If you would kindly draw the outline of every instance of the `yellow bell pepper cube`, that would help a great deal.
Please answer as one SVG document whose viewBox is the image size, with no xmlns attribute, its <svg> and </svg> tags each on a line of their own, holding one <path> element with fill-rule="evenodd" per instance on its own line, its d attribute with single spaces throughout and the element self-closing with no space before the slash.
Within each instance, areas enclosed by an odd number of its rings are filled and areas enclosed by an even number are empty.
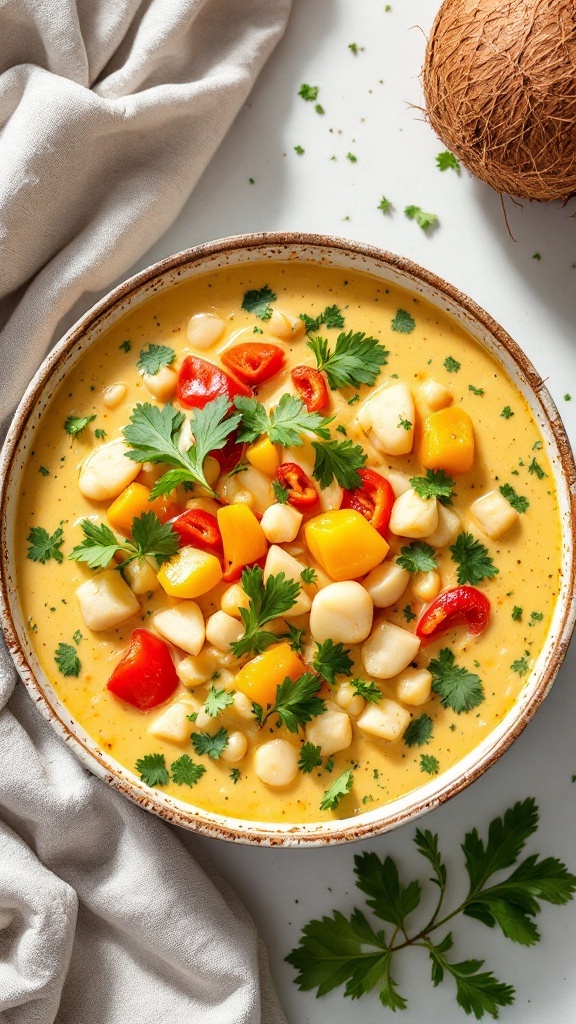
<svg viewBox="0 0 576 1024">
<path fill-rule="evenodd" d="M 424 420 L 420 454 L 420 460 L 425 469 L 441 469 L 448 473 L 466 473 L 472 468 L 474 461 L 474 432 L 471 418 L 466 411 L 458 407 L 448 407 L 435 412 Z"/>
<path fill-rule="evenodd" d="M 112 528 L 126 534 L 131 533 L 133 519 L 152 509 L 150 502 L 150 490 L 142 484 L 134 482 L 124 489 L 109 507 L 106 514 Z"/>
<path fill-rule="evenodd" d="M 265 710 L 268 705 L 274 705 L 277 687 L 288 677 L 295 682 L 306 670 L 304 664 L 287 643 L 280 643 L 254 658 L 243 667 L 234 678 L 234 688 L 244 694 L 252 701 L 258 704 Z"/>
<path fill-rule="evenodd" d="M 309 520 L 305 527 L 305 539 L 310 552 L 329 576 L 336 581 L 355 579 L 369 572 L 383 561 L 389 549 L 388 543 L 360 513 L 354 510 L 342 509 L 322 513 Z"/>
<path fill-rule="evenodd" d="M 158 580 L 164 590 L 169 596 L 186 599 L 194 599 L 208 592 L 221 581 L 223 573 L 219 559 L 214 555 L 186 545 L 174 556 L 168 561 L 163 563 L 158 574 Z"/>
<path fill-rule="evenodd" d="M 268 543 L 261 526 L 253 512 L 247 505 L 240 503 L 235 503 L 218 508 L 217 515 L 218 524 L 222 537 L 227 580 L 233 580 L 243 567 L 257 561 L 266 555 L 268 548 Z"/>
<path fill-rule="evenodd" d="M 265 474 L 269 476 L 274 476 L 280 463 L 280 458 L 277 446 L 273 444 L 267 436 L 265 436 L 247 448 L 246 453 L 246 459 L 253 467 L 258 469 Z"/>
</svg>

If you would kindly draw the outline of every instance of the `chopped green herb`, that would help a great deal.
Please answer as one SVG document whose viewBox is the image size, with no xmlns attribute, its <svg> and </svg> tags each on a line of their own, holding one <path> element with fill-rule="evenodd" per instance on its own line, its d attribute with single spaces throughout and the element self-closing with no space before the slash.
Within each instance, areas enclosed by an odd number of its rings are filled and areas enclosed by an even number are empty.
<svg viewBox="0 0 576 1024">
<path fill-rule="evenodd" d="M 404 211 L 406 216 L 411 220 L 415 220 L 422 230 L 426 231 L 427 230 L 438 223 L 438 216 L 435 214 L 423 211 L 421 207 L 413 205 L 408 205 Z"/>
<path fill-rule="evenodd" d="M 302 580 L 305 584 L 311 584 L 317 582 L 317 573 L 313 567 L 305 567 L 302 571 L 300 575 Z"/>
<path fill-rule="evenodd" d="M 234 691 L 228 691 L 224 689 L 216 689 L 212 684 L 208 691 L 203 710 L 211 717 L 217 717 L 221 712 L 234 703 Z"/>
<path fill-rule="evenodd" d="M 336 431 L 340 433 L 344 436 L 347 436 L 347 432 L 346 428 L 343 424 L 340 424 L 336 427 Z"/>
<path fill-rule="evenodd" d="M 249 608 L 239 608 L 245 628 L 245 635 L 231 644 L 232 651 L 237 657 L 250 652 L 262 653 L 269 645 L 277 640 L 276 634 L 261 628 L 273 619 L 280 616 L 293 606 L 300 591 L 299 583 L 286 578 L 283 572 L 269 576 L 264 585 L 263 580 L 263 571 L 258 565 L 243 570 L 241 579 L 242 587 L 249 599 Z"/>
<path fill-rule="evenodd" d="M 298 94 L 303 99 L 308 102 L 314 102 L 317 98 L 319 90 L 319 86 L 312 86 L 308 84 L 303 83 L 300 88 Z"/>
<path fill-rule="evenodd" d="M 522 677 L 528 673 L 529 669 L 528 659 L 530 656 L 530 652 L 526 649 L 523 657 L 514 661 L 510 666 L 511 669 L 517 673 Z"/>
<path fill-rule="evenodd" d="M 422 772 L 431 775 L 437 775 L 439 771 L 439 761 L 435 756 L 424 753 L 420 755 L 420 768 Z"/>
<path fill-rule="evenodd" d="M 44 466 L 39 466 L 39 471 L 42 475 L 46 477 L 46 476 L 50 475 L 48 468 Z"/>
<path fill-rule="evenodd" d="M 72 638 L 74 642 L 77 646 L 79 645 L 83 638 L 83 636 L 80 630 L 76 630 Z"/>
<path fill-rule="evenodd" d="M 317 332 L 320 326 L 324 325 L 328 328 L 333 328 L 342 329 L 344 326 L 344 317 L 340 308 L 336 305 L 326 306 L 323 312 L 319 314 L 315 319 L 305 314 L 300 314 L 299 318 L 303 321 L 306 327 L 306 333 L 308 334 Z"/>
<path fill-rule="evenodd" d="M 542 479 L 546 477 L 547 473 L 545 472 L 537 461 L 534 456 L 531 462 L 528 467 L 528 472 L 533 475 L 536 475 L 538 479 Z"/>
<path fill-rule="evenodd" d="M 328 487 L 335 478 L 344 489 L 351 490 L 361 486 L 362 480 L 357 471 L 364 466 L 367 456 L 362 447 L 349 439 L 340 442 L 334 439 L 326 442 L 311 442 L 316 454 L 312 475 L 319 482 L 322 489 Z"/>
<path fill-rule="evenodd" d="M 510 407 L 509 406 L 505 406 L 502 410 L 501 414 L 500 415 L 501 417 L 507 419 L 511 418 L 514 414 Z"/>
<path fill-rule="evenodd" d="M 317 103 L 315 106 L 315 112 L 320 115 L 324 115 L 325 111 L 321 104 Z"/>
<path fill-rule="evenodd" d="M 320 810 L 331 810 L 336 808 L 342 797 L 349 793 L 353 783 L 353 774 L 351 768 L 336 779 L 333 785 L 325 792 L 320 805 Z"/>
<path fill-rule="evenodd" d="M 106 431 L 102 428 L 96 428 L 94 431 L 94 435 L 97 439 L 101 440 L 105 438 L 106 436 Z"/>
<path fill-rule="evenodd" d="M 81 670 L 81 664 L 76 651 L 76 648 L 68 644 L 61 642 L 56 649 L 54 657 L 58 668 L 64 676 L 78 677 Z"/>
<path fill-rule="evenodd" d="M 527 498 L 518 494 L 510 484 L 507 483 L 499 487 L 499 491 L 502 495 L 516 511 L 522 514 L 526 512 L 529 506 L 529 502 Z"/>
<path fill-rule="evenodd" d="M 347 404 L 351 406 L 355 404 L 360 400 L 360 395 L 356 394 L 351 397 L 351 398 L 347 400 Z"/>
<path fill-rule="evenodd" d="M 564 394 L 564 400 L 566 401 L 570 401 L 572 400 L 572 396 L 568 393 Z"/>
<path fill-rule="evenodd" d="M 96 524 L 90 519 L 83 519 L 80 524 L 84 534 L 84 540 L 71 551 L 69 559 L 87 563 L 90 569 L 105 568 L 118 551 L 127 557 L 119 568 L 124 567 L 136 559 L 141 560 L 148 556 L 154 557 L 159 563 L 166 561 L 178 551 L 180 541 L 177 533 L 170 523 L 162 524 L 154 512 L 143 512 L 139 517 L 135 517 L 132 524 L 132 540 L 119 539 L 105 523 Z"/>
<path fill-rule="evenodd" d="M 96 419 L 95 413 L 94 415 L 82 417 L 78 417 L 71 415 L 67 417 L 64 424 L 64 428 L 67 434 L 72 437 L 76 437 L 80 435 L 89 423 Z"/>
<path fill-rule="evenodd" d="M 241 777 L 240 769 L 236 768 L 233 768 L 230 773 L 229 777 L 235 785 Z"/>
<path fill-rule="evenodd" d="M 343 674 L 347 676 L 351 674 L 353 663 L 349 656 L 350 651 L 340 642 L 336 643 L 330 638 L 320 644 L 316 643 L 317 650 L 312 662 L 313 669 L 329 684 L 335 685 L 337 674 Z"/>
<path fill-rule="evenodd" d="M 206 770 L 205 766 L 201 764 L 195 764 L 192 760 L 189 755 L 185 753 L 171 764 L 172 779 L 177 784 L 192 786 L 198 782 Z"/>
<path fill-rule="evenodd" d="M 300 145 L 296 145 L 295 147 L 294 145 L 294 151 L 299 155 L 303 155 L 305 152 L 304 148 Z"/>
<path fill-rule="evenodd" d="M 166 785 L 169 781 L 170 776 L 165 761 L 164 755 L 160 753 L 147 754 L 142 758 L 136 761 L 135 767 L 144 783 L 149 786 L 155 786 Z"/>
<path fill-rule="evenodd" d="M 257 316 L 261 321 L 266 321 L 270 319 L 273 311 L 270 304 L 277 300 L 277 296 L 266 284 L 258 290 L 249 290 L 244 294 L 242 304 L 242 309 Z"/>
<path fill-rule="evenodd" d="M 449 169 L 454 169 L 458 175 L 460 172 L 460 164 L 458 160 L 452 152 L 446 150 L 437 154 L 435 159 L 439 170 L 443 172 Z"/>
<path fill-rule="evenodd" d="M 475 387 L 474 385 L 469 384 L 468 387 L 469 391 L 471 391 L 474 395 L 479 396 L 483 396 L 485 392 L 484 393 L 484 389 Z"/>
<path fill-rule="evenodd" d="M 535 252 L 532 256 L 532 259 L 539 261 L 543 258 L 539 252 Z"/>
<path fill-rule="evenodd" d="M 329 757 L 326 761 L 324 767 L 324 771 L 328 772 L 326 773 L 330 773 L 333 771 L 335 762 L 333 757 Z"/>
<path fill-rule="evenodd" d="M 282 638 L 287 640 L 293 650 L 298 653 L 303 653 L 305 630 L 297 628 L 293 624 L 287 623 L 288 632 L 279 636 L 278 639 Z"/>
<path fill-rule="evenodd" d="M 416 614 L 412 610 L 411 604 L 407 604 L 404 608 L 402 613 L 407 623 L 411 622 L 417 618 Z"/>
<path fill-rule="evenodd" d="M 255 398 L 240 396 L 234 400 L 241 417 L 241 426 L 237 436 L 239 441 L 250 443 L 255 440 L 263 433 L 267 433 L 273 443 L 289 447 L 303 444 L 301 432 L 310 431 L 323 438 L 327 439 L 331 436 L 326 424 L 332 421 L 323 417 L 318 413 L 309 413 L 303 402 L 294 396 L 287 393 L 282 395 L 278 404 L 269 415 L 259 401 Z"/>
<path fill-rule="evenodd" d="M 289 490 L 283 486 L 279 480 L 276 479 L 272 481 L 272 487 L 275 498 L 277 503 L 284 504 L 288 503 Z"/>
<path fill-rule="evenodd" d="M 543 613 L 535 611 L 532 611 L 530 617 L 531 621 L 529 622 L 529 626 L 533 626 L 537 622 L 543 621 Z"/>
<path fill-rule="evenodd" d="M 253 705 L 254 709 L 259 708 L 256 718 L 261 727 L 271 716 L 278 715 L 278 725 L 284 725 L 291 733 L 297 733 L 299 729 L 313 718 L 325 712 L 326 708 L 325 701 L 318 697 L 319 682 L 317 677 L 312 673 L 305 673 L 295 681 L 288 677 L 277 687 L 274 705 L 264 714 L 258 705 Z"/>
<path fill-rule="evenodd" d="M 454 495 L 453 489 L 456 483 L 442 469 L 434 470 L 426 469 L 426 477 L 414 477 L 410 478 L 410 485 L 420 497 L 427 499 L 435 497 L 444 505 L 451 506 Z"/>
<path fill-rule="evenodd" d="M 433 734 L 433 720 L 425 713 L 410 722 L 403 735 L 404 742 L 410 747 L 415 745 L 419 746 L 428 744 L 432 738 Z"/>
<path fill-rule="evenodd" d="M 27 552 L 27 556 L 30 560 L 44 564 L 51 559 L 61 563 L 64 557 L 60 549 L 64 541 L 62 528 L 58 527 L 51 536 L 43 527 L 32 527 L 28 535 L 27 540 L 30 545 Z"/>
<path fill-rule="evenodd" d="M 415 541 L 409 545 L 402 547 L 400 556 L 396 560 L 397 564 L 402 568 L 412 573 L 419 572 L 428 572 L 436 569 L 438 565 L 436 551 L 432 546 L 423 541 Z"/>
<path fill-rule="evenodd" d="M 298 765 L 302 773 L 308 774 L 316 768 L 322 766 L 321 747 L 315 745 L 310 742 L 305 742 L 301 749 Z"/>
<path fill-rule="evenodd" d="M 409 312 L 402 309 L 398 309 L 391 323 L 392 330 L 398 333 L 410 334 L 415 328 L 415 321 Z"/>
<path fill-rule="evenodd" d="M 360 696 L 368 702 L 378 703 L 382 697 L 382 692 L 378 686 L 372 681 L 368 681 L 361 679 L 353 679 L 351 683 L 354 695 Z"/>
<path fill-rule="evenodd" d="M 523 611 L 522 607 L 514 605 L 511 616 L 514 621 L 521 621 Z"/>
<path fill-rule="evenodd" d="M 127 353 L 131 351 L 131 341 L 129 340 L 125 340 L 120 344 L 119 349 Z"/>
<path fill-rule="evenodd" d="M 356 163 L 357 162 L 357 158 L 353 153 L 349 152 L 346 154 L 346 158 L 352 163 Z"/>
<path fill-rule="evenodd" d="M 445 360 L 443 364 L 447 371 L 451 373 L 459 372 L 461 365 L 457 360 L 450 356 L 448 356 Z"/>
<path fill-rule="evenodd" d="M 412 428 L 412 423 L 406 419 L 400 416 L 398 426 L 399 428 L 403 428 L 407 431 Z"/>
<path fill-rule="evenodd" d="M 355 43 L 352 43 L 348 44 L 348 49 L 356 56 L 357 56 L 359 52 L 363 52 L 365 48 L 362 46 L 357 46 L 359 45 Z"/>
<path fill-rule="evenodd" d="M 383 195 L 377 207 L 377 209 L 382 211 L 385 214 L 391 212 L 393 208 L 391 201 L 384 196 Z"/>
<path fill-rule="evenodd" d="M 497 574 L 499 570 L 495 567 L 486 547 L 474 538 L 472 534 L 461 532 L 455 542 L 450 548 L 452 559 L 457 565 L 457 580 L 460 586 L 467 583 L 476 586 L 483 578 L 490 578 Z"/>
<path fill-rule="evenodd" d="M 374 385 L 382 367 L 386 364 L 389 353 L 375 338 L 366 336 L 364 332 L 351 332 L 342 333 L 338 336 L 333 352 L 329 349 L 327 341 L 317 336 L 306 343 L 315 356 L 318 370 L 325 370 L 331 389 L 347 386 L 357 388 L 362 384 Z"/>
<path fill-rule="evenodd" d="M 453 652 L 448 648 L 443 648 L 439 653 L 438 658 L 431 660 L 428 667 L 433 676 L 432 691 L 438 695 L 443 706 L 449 707 L 458 714 L 470 711 L 484 701 L 484 689 L 480 677 L 464 668 L 456 665 Z"/>
<path fill-rule="evenodd" d="M 191 738 L 193 747 L 196 753 L 201 756 L 205 755 L 214 760 L 218 760 L 228 744 L 229 736 L 228 732 L 225 728 L 220 728 L 213 737 L 206 732 L 197 732 L 192 734 Z"/>
</svg>

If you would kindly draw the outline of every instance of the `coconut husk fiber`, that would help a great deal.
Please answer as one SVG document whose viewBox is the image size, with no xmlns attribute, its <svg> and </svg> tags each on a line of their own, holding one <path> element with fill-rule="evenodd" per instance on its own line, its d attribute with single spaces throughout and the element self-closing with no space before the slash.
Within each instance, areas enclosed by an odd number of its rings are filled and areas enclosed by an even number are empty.
<svg viewBox="0 0 576 1024">
<path fill-rule="evenodd" d="M 540 201 L 565 200 L 576 193 L 576 0 L 444 0 L 435 20 L 427 47 L 422 79 L 428 120 L 444 144 L 454 153 L 468 170 L 499 192 Z"/>
</svg>

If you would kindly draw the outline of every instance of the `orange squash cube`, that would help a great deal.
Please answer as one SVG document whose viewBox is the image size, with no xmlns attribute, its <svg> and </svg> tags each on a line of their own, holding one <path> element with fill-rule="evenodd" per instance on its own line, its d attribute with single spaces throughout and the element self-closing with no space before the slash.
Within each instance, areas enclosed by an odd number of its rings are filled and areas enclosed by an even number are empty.
<svg viewBox="0 0 576 1024">
<path fill-rule="evenodd" d="M 304 664 L 287 643 L 281 643 L 276 646 L 270 648 L 247 663 L 236 675 L 234 681 L 234 688 L 243 693 L 252 701 L 259 704 L 264 710 L 269 705 L 274 705 L 277 687 L 288 677 L 295 682 L 306 670 Z"/>
<path fill-rule="evenodd" d="M 452 406 L 435 412 L 424 420 L 420 453 L 420 460 L 425 469 L 443 469 L 447 474 L 468 472 L 474 464 L 474 433 L 472 421 L 467 412 L 461 408 Z"/>
<path fill-rule="evenodd" d="M 221 581 L 223 574 L 219 559 L 214 555 L 190 546 L 185 546 L 168 561 L 163 563 L 158 573 L 158 580 L 164 590 L 169 596 L 184 599 L 194 599 L 208 592 Z"/>
<path fill-rule="evenodd" d="M 126 534 L 131 533 L 133 519 L 139 516 L 144 512 L 152 510 L 150 500 L 150 490 L 142 484 L 133 482 L 121 492 L 107 510 L 107 518 L 112 528 Z"/>
<path fill-rule="evenodd" d="M 233 579 L 236 573 L 240 574 L 240 570 L 245 566 L 254 563 L 266 555 L 268 548 L 268 543 L 261 526 L 251 509 L 246 504 L 236 503 L 219 508 L 217 512 L 217 519 L 222 538 L 227 579 Z"/>
<path fill-rule="evenodd" d="M 304 528 L 306 543 L 312 555 L 330 577 L 336 581 L 350 580 L 365 575 L 382 562 L 389 549 L 388 543 L 359 512 L 351 509 L 339 509 L 320 514 L 311 519 Z"/>
</svg>

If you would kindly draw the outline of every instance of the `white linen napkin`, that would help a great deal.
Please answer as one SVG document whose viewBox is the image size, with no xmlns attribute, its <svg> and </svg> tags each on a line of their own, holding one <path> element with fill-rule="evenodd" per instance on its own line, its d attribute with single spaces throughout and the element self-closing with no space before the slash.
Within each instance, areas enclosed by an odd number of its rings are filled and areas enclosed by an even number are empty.
<svg viewBox="0 0 576 1024">
<path fill-rule="evenodd" d="M 175 218 L 235 116 L 286 24 L 291 0 L 0 0 L 0 397 L 0 414 L 3 425 L 54 339 L 54 333 L 75 303 L 90 306 L 89 294 L 98 292 L 127 270 Z M 0 1024 L 152 1024 L 202 1020 L 203 1024 L 281 1024 L 283 1019 L 254 926 L 235 896 L 218 880 L 210 881 L 172 831 L 87 772 L 40 716 L 21 684 L 16 687 L 12 661 L 2 648 L 0 662 Z"/>
</svg>

